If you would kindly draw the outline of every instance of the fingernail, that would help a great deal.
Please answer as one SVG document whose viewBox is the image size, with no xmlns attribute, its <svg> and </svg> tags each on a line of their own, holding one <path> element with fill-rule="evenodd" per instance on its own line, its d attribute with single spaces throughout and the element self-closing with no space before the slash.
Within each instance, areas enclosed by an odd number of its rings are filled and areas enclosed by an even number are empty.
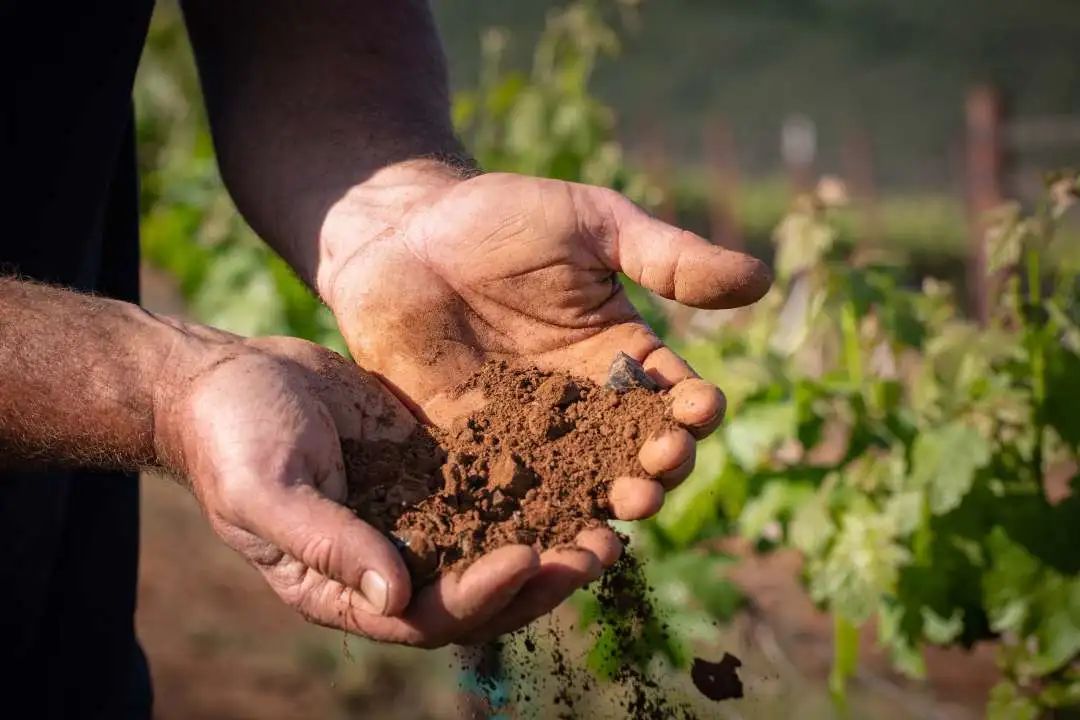
<svg viewBox="0 0 1080 720">
<path fill-rule="evenodd" d="M 380 614 L 385 614 L 388 603 L 388 587 L 384 578 L 376 572 L 372 570 L 367 570 L 362 575 L 360 581 L 360 586 L 361 594 L 374 610 Z"/>
</svg>

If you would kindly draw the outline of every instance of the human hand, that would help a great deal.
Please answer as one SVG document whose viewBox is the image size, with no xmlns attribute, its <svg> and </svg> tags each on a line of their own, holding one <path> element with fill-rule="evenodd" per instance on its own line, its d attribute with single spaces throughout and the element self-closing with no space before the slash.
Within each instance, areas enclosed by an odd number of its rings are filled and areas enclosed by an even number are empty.
<svg viewBox="0 0 1080 720">
<path fill-rule="evenodd" d="M 379 375 L 419 412 L 441 425 L 464 412 L 472 398 L 453 398 L 447 393 L 488 359 L 498 358 L 586 375 L 601 383 L 617 350 L 638 359 L 661 386 L 671 388 L 673 418 L 686 428 L 646 441 L 639 456 L 643 468 L 660 482 L 636 478 L 617 478 L 611 492 L 613 511 L 623 520 L 645 517 L 658 511 L 665 492 L 686 477 L 693 467 L 695 439 L 705 436 L 720 424 L 726 404 L 719 390 L 702 379 L 655 335 L 631 305 L 617 278 L 618 271 L 664 297 L 698 308 L 730 308 L 753 303 L 767 291 L 772 277 L 760 260 L 712 245 L 702 238 L 652 218 L 616 192 L 602 188 L 509 174 L 488 174 L 465 180 L 429 174 L 419 184 L 412 181 L 424 169 L 404 170 L 410 177 L 398 185 L 392 180 L 343 198 L 329 213 L 323 227 L 323 246 L 331 250 L 317 281 L 357 362 Z M 389 219 L 371 224 L 371 215 Z"/>
<path fill-rule="evenodd" d="M 267 338 L 214 345 L 193 378 L 164 378 L 156 415 L 156 443 L 166 463 L 187 477 L 216 534 L 254 565 L 281 599 L 311 621 L 381 641 L 431 647 L 453 642 L 473 642 L 515 629 L 546 612 L 616 559 L 620 546 L 609 530 L 593 530 L 580 535 L 577 547 L 539 554 L 527 546 L 508 546 L 484 556 L 459 575 L 448 575 L 411 597 L 410 579 L 402 559 L 392 542 L 345 507 L 346 477 L 340 446 L 341 439 L 403 441 L 416 422 L 402 404 L 375 379 L 338 354 L 294 338 Z"/>
</svg>

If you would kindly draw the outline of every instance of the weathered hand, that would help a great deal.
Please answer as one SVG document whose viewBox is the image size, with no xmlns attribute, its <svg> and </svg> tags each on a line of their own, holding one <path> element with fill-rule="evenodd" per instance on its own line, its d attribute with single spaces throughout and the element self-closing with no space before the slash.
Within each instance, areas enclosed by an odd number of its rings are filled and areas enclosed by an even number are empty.
<svg viewBox="0 0 1080 720">
<path fill-rule="evenodd" d="M 391 183 L 372 194 L 344 198 L 331 210 L 323 227 L 324 243 L 336 256 L 319 283 L 358 362 L 379 375 L 416 409 L 440 424 L 461 413 L 463 399 L 451 400 L 447 393 L 487 359 L 500 358 L 583 374 L 601 382 L 617 350 L 635 357 L 664 386 L 672 388 L 674 417 L 688 429 L 650 440 L 641 448 L 641 465 L 661 483 L 620 477 L 612 489 L 613 510 L 624 519 L 636 519 L 656 512 L 664 492 L 686 477 L 693 467 L 694 439 L 713 431 L 723 417 L 724 398 L 717 388 L 703 381 L 649 329 L 628 300 L 616 276 L 620 271 L 650 290 L 684 304 L 704 308 L 737 307 L 757 300 L 769 289 L 770 273 L 759 260 L 721 248 L 651 217 L 616 192 L 602 188 L 508 174 L 489 174 L 462 181 L 433 182 L 420 190 L 400 190 Z M 402 214 L 373 231 L 359 220 L 374 213 Z"/>
<path fill-rule="evenodd" d="M 342 357 L 313 344 L 290 338 L 270 338 L 218 345 L 195 377 L 164 383 L 167 388 L 185 388 L 162 402 L 156 429 L 159 452 L 187 477 L 217 534 L 252 563 L 284 601 L 312 621 L 379 640 L 427 647 L 477 640 L 515 629 L 548 611 L 575 589 L 590 581 L 618 556 L 618 543 L 608 530 L 583 533 L 576 548 L 547 552 L 542 560 L 532 548 L 510 545 L 481 558 L 460 575 L 448 575 L 412 598 L 409 576 L 400 555 L 387 538 L 345 508 L 346 482 L 340 439 L 401 440 L 409 434 L 416 420 L 378 381 Z"/>
</svg>

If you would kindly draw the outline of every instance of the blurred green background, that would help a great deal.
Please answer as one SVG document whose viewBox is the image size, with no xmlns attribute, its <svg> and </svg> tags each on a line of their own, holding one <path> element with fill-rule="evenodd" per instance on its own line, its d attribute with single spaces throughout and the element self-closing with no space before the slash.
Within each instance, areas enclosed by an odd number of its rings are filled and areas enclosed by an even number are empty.
<svg viewBox="0 0 1080 720">
<path fill-rule="evenodd" d="M 679 647 L 658 647 L 654 669 L 680 691 L 672 666 L 688 646 L 707 655 L 729 650 L 744 658 L 748 700 L 702 709 L 703 717 L 805 717 L 950 718 L 1073 717 L 1080 698 L 1080 585 L 1074 560 L 1078 512 L 1072 491 L 1080 433 L 1067 407 L 1080 386 L 1076 267 L 1080 238 L 1067 206 L 1075 187 L 1059 181 L 1047 197 L 1044 173 L 1080 163 L 1080 7 L 1074 0 L 826 1 L 580 0 L 576 2 L 440 0 L 434 6 L 450 61 L 456 126 L 483 167 L 596 183 L 619 189 L 657 214 L 722 243 L 743 246 L 776 264 L 778 288 L 751 312 L 689 313 L 627 286 L 645 317 L 710 380 L 728 390 L 731 423 L 699 451 L 699 468 L 657 519 L 633 531 Z M 447 654 L 390 650 L 354 641 L 352 662 L 340 636 L 306 626 L 283 610 L 207 531 L 189 499 L 164 483 L 147 482 L 139 624 L 155 672 L 160 717 L 470 717 L 458 707 L 457 666 Z M 244 334 L 292 333 L 345 351 L 330 314 L 239 218 L 219 179 L 183 23 L 175 3 L 159 2 L 135 89 L 143 209 L 144 299 L 150 305 Z M 600 691 L 588 711 L 601 717 L 613 707 Z M 585 598 L 554 620 L 574 624 Z M 579 660 L 584 666 L 590 638 L 582 635 Z M 554 716 L 538 697 L 535 717 Z"/>
</svg>

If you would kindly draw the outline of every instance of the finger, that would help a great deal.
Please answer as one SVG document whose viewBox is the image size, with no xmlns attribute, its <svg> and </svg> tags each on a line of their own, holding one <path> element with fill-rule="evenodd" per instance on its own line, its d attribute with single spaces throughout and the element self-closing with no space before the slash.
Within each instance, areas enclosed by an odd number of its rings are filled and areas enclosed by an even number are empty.
<svg viewBox="0 0 1080 720">
<path fill-rule="evenodd" d="M 764 263 L 748 255 L 719 247 L 699 236 L 672 226 L 650 216 L 618 193 L 577 185 L 577 193 L 588 194 L 579 205 L 600 205 L 602 218 L 599 235 L 601 255 L 613 270 L 620 270 L 636 282 L 662 296 L 693 307 L 713 309 L 739 307 L 753 303 L 767 292 L 772 280 L 771 273 Z"/>
<path fill-rule="evenodd" d="M 396 618 L 353 613 L 352 618 L 361 633 L 374 639 L 432 648 L 454 642 L 475 632 L 505 608 L 540 570 L 540 558 L 532 548 L 521 545 L 510 545 L 497 549 L 478 559 L 461 574 L 448 574 L 420 592 L 404 617 Z"/>
<path fill-rule="evenodd" d="M 610 528 L 604 527 L 585 529 L 577 535 L 575 542 L 577 546 L 587 550 L 597 557 L 603 567 L 609 567 L 615 563 L 622 554 L 623 546 L 617 535 Z"/>
<path fill-rule="evenodd" d="M 411 584 L 407 569 L 399 552 L 383 534 L 358 518 L 347 508 L 329 499 L 309 485 L 263 488 L 245 503 L 243 515 L 244 528 L 268 541 L 318 574 L 332 579 L 356 591 L 365 611 L 376 614 L 399 615 L 405 610 L 411 596 Z"/>
<path fill-rule="evenodd" d="M 699 377 L 687 363 L 668 347 L 660 347 L 648 354 L 642 363 L 644 368 L 651 378 L 663 388 L 670 388 L 685 380 Z"/>
<path fill-rule="evenodd" d="M 692 472 L 695 466 L 695 455 L 691 454 L 682 464 L 671 470 L 665 472 L 658 475 L 656 479 L 661 484 L 665 491 L 671 491 L 680 485 Z"/>
<path fill-rule="evenodd" d="M 681 428 L 671 428 L 649 437 L 642 446 L 638 454 L 638 460 L 647 474 L 658 477 L 680 469 L 688 459 L 692 461 L 695 455 L 696 445 L 694 438 L 685 430 Z"/>
<path fill-rule="evenodd" d="M 512 632 L 549 613 L 570 596 L 574 591 L 599 578 L 603 570 L 600 560 L 590 551 L 581 547 L 564 547 L 547 550 L 541 555 L 539 571 L 522 588 L 515 598 L 500 612 L 476 631 L 460 639 L 461 644 L 475 644 L 485 642 L 507 633 Z"/>
<path fill-rule="evenodd" d="M 319 576 L 308 568 L 303 568 L 302 577 L 288 567 L 289 562 L 298 567 L 298 561 L 286 558 L 281 567 L 263 571 L 271 584 L 286 600 L 297 599 L 298 610 L 309 620 L 378 641 L 429 648 L 442 646 L 476 630 L 504 608 L 539 569 L 538 554 L 527 546 L 513 545 L 500 548 L 480 558 L 462 573 L 447 574 L 417 593 L 413 603 L 401 618 L 370 613 L 355 598 L 355 593 L 337 581 Z"/>
<path fill-rule="evenodd" d="M 715 430 L 722 422 L 726 409 L 726 398 L 718 388 L 705 380 L 691 378 L 678 383 L 670 392 L 672 417 L 690 431 L 696 438 L 701 439 Z"/>
<path fill-rule="evenodd" d="M 660 483 L 649 479 L 633 477 L 620 477 L 613 481 L 609 490 L 609 500 L 614 516 L 622 520 L 638 520 L 650 517 L 658 512 L 663 505 L 664 495 L 664 489 Z"/>
</svg>

